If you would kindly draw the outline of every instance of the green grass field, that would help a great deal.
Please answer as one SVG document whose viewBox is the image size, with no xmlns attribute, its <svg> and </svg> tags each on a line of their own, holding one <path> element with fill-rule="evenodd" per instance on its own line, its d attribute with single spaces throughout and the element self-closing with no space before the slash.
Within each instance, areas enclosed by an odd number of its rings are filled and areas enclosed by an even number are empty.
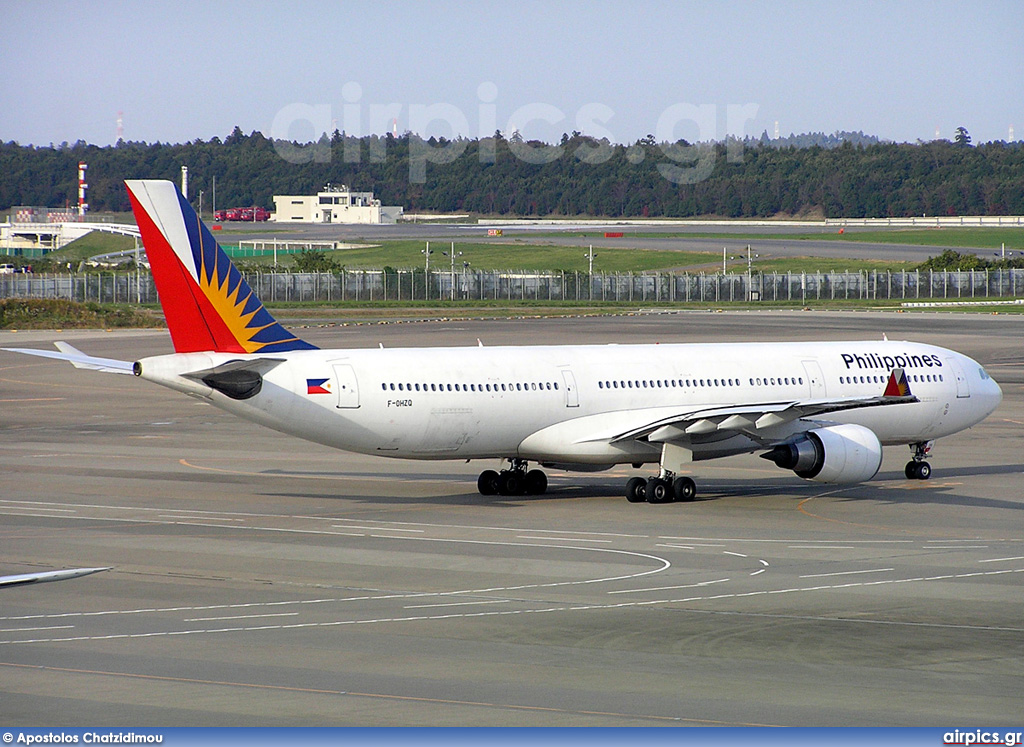
<svg viewBox="0 0 1024 747">
<path fill-rule="evenodd" d="M 94 231 L 56 251 L 48 253 L 45 257 L 56 260 L 77 262 L 99 254 L 129 250 L 135 248 L 135 241 L 132 237 L 116 234 L 112 234 L 98 231 Z"/>
<path fill-rule="evenodd" d="M 771 239 L 791 241 L 823 240 L 853 243 L 875 243 L 981 249 L 988 248 L 999 249 L 1004 242 L 1007 250 L 1024 250 L 1024 226 L 1018 227 L 967 227 L 897 228 L 873 230 L 846 229 L 841 235 L 838 227 L 809 227 L 805 233 L 773 233 L 752 231 L 731 233 L 717 232 L 652 232 L 624 230 L 624 239 L 635 238 L 714 239 L 738 241 L 751 241 Z M 537 238 L 553 238 L 557 236 L 567 236 L 587 238 L 597 238 L 605 236 L 603 231 L 585 231 L 581 232 L 543 232 L 533 235 Z M 620 230 L 611 226 L 610 230 Z"/>
<path fill-rule="evenodd" d="M 522 238 L 508 242 L 456 242 L 456 268 L 461 270 L 464 260 L 473 269 L 488 270 L 587 271 L 588 265 L 585 248 L 529 243 Z M 978 228 L 904 229 L 839 233 L 788 234 L 783 236 L 787 241 L 816 240 L 947 246 L 962 248 L 990 248 L 995 253 L 1005 242 L 1007 251 L 1024 252 L 1024 228 Z M 720 266 L 721 254 L 676 250 L 651 250 L 628 248 L 602 248 L 595 252 L 594 272 L 615 273 L 676 270 L 681 271 L 711 271 Z M 328 254 L 338 263 L 348 269 L 379 269 L 385 266 L 403 270 L 423 268 L 425 240 L 399 240 L 381 242 L 361 248 L 336 250 Z M 761 272 L 897 271 L 914 269 L 914 262 L 808 257 L 757 260 L 754 269 Z M 59 261 L 77 262 L 93 255 L 134 248 L 134 242 L 130 237 L 94 232 L 47 256 Z M 625 237 L 710 238 L 749 241 L 780 238 L 780 234 L 650 233 L 630 233 Z M 451 249 L 450 241 L 433 241 L 430 266 L 439 270 L 451 266 L 449 257 L 441 253 Z M 274 259 L 267 257 L 245 259 L 246 264 L 270 267 Z M 729 272 L 745 272 L 746 262 L 738 259 L 728 263 Z M 217 237 L 224 244 L 234 243 L 228 232 Z M 279 256 L 279 267 L 288 268 L 292 259 Z M 569 236 L 603 235 L 599 233 L 573 233 Z M 275 232 L 271 226 L 261 226 L 260 231 Z M 285 232 L 294 227 L 283 227 L 280 231 Z"/>
</svg>

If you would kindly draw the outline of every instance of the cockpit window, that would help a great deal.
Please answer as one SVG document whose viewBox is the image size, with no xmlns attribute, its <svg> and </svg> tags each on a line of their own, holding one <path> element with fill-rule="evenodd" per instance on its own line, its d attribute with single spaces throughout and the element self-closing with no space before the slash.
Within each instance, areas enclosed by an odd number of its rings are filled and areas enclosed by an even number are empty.
<svg viewBox="0 0 1024 747">
<path fill-rule="evenodd" d="M 984 368 L 980 367 L 979 368 L 979 375 L 982 381 L 983 380 L 987 380 L 990 378 Z"/>
</svg>

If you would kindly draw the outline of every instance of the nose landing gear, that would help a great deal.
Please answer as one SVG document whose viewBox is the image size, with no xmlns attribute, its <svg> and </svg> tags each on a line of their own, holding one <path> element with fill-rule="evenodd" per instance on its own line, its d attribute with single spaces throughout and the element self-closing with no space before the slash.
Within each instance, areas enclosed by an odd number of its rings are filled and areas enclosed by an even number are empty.
<svg viewBox="0 0 1024 747">
<path fill-rule="evenodd" d="M 931 475 L 932 470 L 930 464 L 925 460 L 929 457 L 934 442 L 932 441 L 914 443 L 910 445 L 913 455 L 912 460 L 907 463 L 905 467 L 905 475 L 907 479 L 927 480 Z"/>
</svg>

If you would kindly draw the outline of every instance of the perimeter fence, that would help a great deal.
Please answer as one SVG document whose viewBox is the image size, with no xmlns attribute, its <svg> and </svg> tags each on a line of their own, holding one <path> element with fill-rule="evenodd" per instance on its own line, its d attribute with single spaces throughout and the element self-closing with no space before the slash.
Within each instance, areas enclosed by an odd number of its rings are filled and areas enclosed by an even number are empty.
<svg viewBox="0 0 1024 747">
<path fill-rule="evenodd" d="M 246 280 L 263 302 L 399 301 L 474 300 L 659 303 L 670 302 L 804 302 L 822 300 L 878 300 L 907 301 L 937 299 L 980 299 L 1024 295 L 1024 268 L 968 271 L 839 272 L 694 274 L 690 273 L 627 273 L 464 271 L 448 272 L 349 270 L 333 273 L 246 273 Z M 159 300 L 150 274 L 133 270 L 74 274 L 0 274 L 0 298 L 22 297 L 151 304 Z"/>
</svg>

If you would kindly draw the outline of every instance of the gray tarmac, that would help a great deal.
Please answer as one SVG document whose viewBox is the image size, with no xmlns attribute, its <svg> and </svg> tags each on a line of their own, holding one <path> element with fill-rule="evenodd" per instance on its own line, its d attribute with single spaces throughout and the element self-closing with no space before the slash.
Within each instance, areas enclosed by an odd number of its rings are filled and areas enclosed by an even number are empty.
<svg viewBox="0 0 1024 747">
<path fill-rule="evenodd" d="M 680 313 L 623 317 L 435 322 L 307 328 L 299 333 L 320 346 L 490 344 L 797 339 L 914 339 L 953 347 L 979 359 L 1003 387 L 1004 403 L 984 424 L 937 443 L 930 482 L 908 482 L 901 473 L 910 451 L 888 448 L 880 476 L 866 485 L 835 487 L 805 482 L 753 456 L 694 465 L 700 500 L 689 504 L 628 504 L 621 493 L 632 468 L 587 475 L 551 473 L 549 494 L 522 498 L 478 496 L 475 475 L 495 463 L 389 461 L 328 450 L 245 423 L 196 401 L 130 377 L 75 370 L 67 364 L 0 352 L 0 574 L 106 565 L 112 570 L 83 578 L 0 590 L 0 724 L 45 726 L 296 725 L 873 725 L 1020 726 L 1024 668 L 1024 511 L 1021 427 L 1024 422 L 1024 317 L 1012 315 L 791 312 Z M 129 359 L 171 351 L 165 331 L 0 332 L 0 346 L 46 346 L 63 338 L 94 355 Z"/>
</svg>

